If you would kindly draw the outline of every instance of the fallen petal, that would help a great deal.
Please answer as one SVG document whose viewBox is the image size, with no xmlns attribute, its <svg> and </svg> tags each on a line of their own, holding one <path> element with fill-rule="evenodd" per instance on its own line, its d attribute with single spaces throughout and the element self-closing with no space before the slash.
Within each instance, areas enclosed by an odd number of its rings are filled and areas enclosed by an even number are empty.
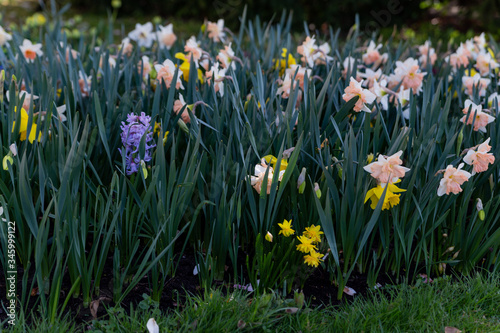
<svg viewBox="0 0 500 333">
<path fill-rule="evenodd" d="M 100 300 L 99 299 L 91 302 L 89 307 L 90 309 L 91 314 L 93 318 L 93 319 L 97 319 L 97 314 L 100 302 Z"/>
<path fill-rule="evenodd" d="M 354 296 L 357 292 L 353 289 L 347 286 L 345 286 L 343 292 L 347 294 L 347 295 Z"/>
<path fill-rule="evenodd" d="M 243 320 L 239 320 L 237 324 L 238 329 L 243 329 L 246 325 L 246 324 Z"/>
<path fill-rule="evenodd" d="M 150 318 L 147 323 L 147 328 L 149 332 L 150 333 L 159 333 L 159 327 L 154 318 Z"/>
</svg>

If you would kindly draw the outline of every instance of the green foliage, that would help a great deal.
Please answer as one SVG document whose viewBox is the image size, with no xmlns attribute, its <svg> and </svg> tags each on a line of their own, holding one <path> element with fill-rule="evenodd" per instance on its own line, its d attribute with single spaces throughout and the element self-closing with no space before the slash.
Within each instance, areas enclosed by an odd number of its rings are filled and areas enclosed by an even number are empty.
<svg viewBox="0 0 500 333">
<path fill-rule="evenodd" d="M 302 285 L 311 271 L 294 247 L 297 241 L 268 244 L 259 235 L 278 234 L 277 224 L 291 219 L 297 236 L 312 225 L 321 225 L 325 235 L 321 251 L 326 255 L 324 267 L 331 275 L 340 299 L 352 273 L 367 274 L 370 288 L 376 284 L 379 274 L 392 273 L 412 283 L 419 272 L 437 276 L 450 269 L 467 274 L 478 268 L 499 270 L 500 218 L 499 189 L 500 121 L 489 124 L 485 135 L 460 122 L 466 98 L 482 103 L 477 86 L 468 97 L 463 90 L 462 78 L 473 66 L 453 68 L 441 58 L 428 69 L 420 94 L 411 93 L 407 103 L 391 101 L 385 109 L 379 102 L 370 104 L 371 113 L 353 112 L 358 96 L 347 101 L 342 98 L 350 78 L 367 69 L 360 61 L 367 41 L 358 24 L 344 41 L 330 28 L 329 40 L 324 41 L 332 50 L 333 58 L 315 65 L 304 76 L 303 85 L 297 84 L 287 93 L 282 93 L 284 79 L 276 65 L 285 50 L 285 67 L 291 56 L 300 63 L 297 47 L 304 41 L 292 38 L 292 19 L 285 14 L 272 24 L 249 19 L 244 11 L 238 33 L 226 31 L 235 53 L 232 67 L 220 78 L 209 78 L 209 71 L 199 65 L 204 82 L 198 79 L 194 59 L 189 60 L 190 75 L 181 79 L 185 90 L 174 89 L 180 71 L 176 71 L 170 83 L 143 76 L 138 64 L 144 54 L 159 64 L 168 59 L 181 66 L 174 54 L 184 51 L 184 43 L 178 40 L 171 49 L 138 47 L 129 54 L 113 43 L 113 16 L 90 33 L 69 37 L 63 28 L 62 11 L 53 10 L 45 23 L 12 32 L 13 40 L 0 49 L 0 63 L 7 73 L 1 95 L 9 94 L 0 104 L 0 142 L 2 158 L 9 154 L 9 145 L 16 143 L 17 153 L 8 169 L 0 171 L 0 199 L 6 218 L 17 223 L 16 238 L 17 261 L 23 269 L 19 299 L 24 312 L 35 302 L 37 314 L 53 325 L 61 318 L 71 297 L 80 298 L 85 308 L 102 294 L 105 270 L 109 275 L 113 300 L 118 306 L 139 282 L 149 283 L 152 301 L 160 301 L 165 283 L 177 273 L 178 264 L 187 247 L 194 250 L 201 283 L 208 291 L 213 281 L 228 278 L 236 283 L 260 283 L 258 293 L 278 288 L 289 291 Z M 365 170 L 368 154 L 389 156 L 399 151 L 409 171 L 398 186 L 406 190 L 390 209 L 384 208 L 385 190 L 374 210 L 365 201 L 366 193 L 377 184 Z M 437 196 L 442 170 L 461 161 L 460 152 L 484 142 L 490 136 L 495 163 L 463 184 L 463 193 Z M 148 133 L 142 133 L 136 155 L 142 158 L 140 172 L 128 174 L 121 125 L 129 115 L 143 112 L 153 119 Z M 398 60 L 418 56 L 409 42 L 397 44 L 390 38 L 382 48 L 389 55 L 382 74 L 391 75 Z M 223 44 L 210 39 L 206 30 L 197 35 L 209 65 L 213 65 Z M 25 37 L 43 43 L 43 55 L 27 62 L 20 48 Z M 17 94 L 23 88 L 40 97 L 21 111 L 25 96 Z M 484 98 L 498 91 L 498 82 L 493 76 Z M 355 65 L 344 73 L 343 62 L 349 56 L 357 58 Z M 303 167 L 307 172 L 303 193 L 297 186 Z M 31 129 L 36 134 L 31 143 L 18 133 Z M 2 242 L 0 253 L 2 267 L 5 271 L 6 244 Z M 270 154 L 276 157 L 272 169 L 261 159 Z M 482 219 L 474 205 L 479 197 L 484 204 Z M 146 136 L 153 132 L 154 148 L 146 148 Z M 71 44 L 79 55 L 65 57 Z M 6 223 L 0 224 L 0 236 L 7 237 Z M 492 40 L 488 45 L 496 55 L 499 46 Z M 145 161 L 145 150 L 151 149 L 152 161 Z M 187 105 L 177 110 L 182 95 Z M 489 108 L 498 117 L 496 103 Z M 323 195 L 316 195 L 315 183 Z M 250 281 L 244 281 L 246 267 Z M 65 114 L 57 108 L 66 105 Z M 39 296 L 30 292 L 38 287 Z"/>
</svg>

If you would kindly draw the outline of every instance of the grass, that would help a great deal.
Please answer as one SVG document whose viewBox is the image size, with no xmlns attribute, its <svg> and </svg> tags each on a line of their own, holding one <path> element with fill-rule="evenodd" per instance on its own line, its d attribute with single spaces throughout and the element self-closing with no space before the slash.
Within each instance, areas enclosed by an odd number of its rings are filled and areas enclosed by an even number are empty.
<svg viewBox="0 0 500 333">
<path fill-rule="evenodd" d="M 27 329 L 21 320 L 11 332 L 78 332 L 89 329 L 93 332 L 145 332 L 148 318 L 155 318 L 162 332 L 220 332 L 249 331 L 266 332 L 270 331 L 283 332 L 443 332 L 446 326 L 457 328 L 463 332 L 500 332 L 500 313 L 498 309 L 500 302 L 500 280 L 498 275 L 485 276 L 477 274 L 473 277 L 455 280 L 449 276 L 437 279 L 431 284 L 418 283 L 412 286 L 404 284 L 395 286 L 387 285 L 365 297 L 357 297 L 351 302 L 346 302 L 339 306 L 327 306 L 312 308 L 305 305 L 301 310 L 299 305 L 294 299 L 284 299 L 274 294 L 265 294 L 256 298 L 238 291 L 227 295 L 219 290 L 206 293 L 204 297 L 189 296 L 175 310 L 165 313 L 160 311 L 157 304 L 147 297 L 128 313 L 122 308 L 107 308 L 108 318 L 78 326 L 67 320 L 58 321 L 54 326 L 50 327 L 45 323 L 35 321 L 35 327 Z"/>
</svg>

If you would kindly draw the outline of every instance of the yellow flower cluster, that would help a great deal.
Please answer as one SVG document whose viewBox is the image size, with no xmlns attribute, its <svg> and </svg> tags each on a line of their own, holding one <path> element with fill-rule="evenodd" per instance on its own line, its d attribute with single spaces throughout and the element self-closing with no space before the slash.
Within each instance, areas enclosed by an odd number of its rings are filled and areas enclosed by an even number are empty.
<svg viewBox="0 0 500 333">
<path fill-rule="evenodd" d="M 290 68 L 291 65 L 296 65 L 297 63 L 295 58 L 291 55 L 286 48 L 282 48 L 282 53 L 280 59 L 275 59 L 274 62 L 274 69 L 279 69 L 280 73 L 280 76 L 283 76 L 287 68 Z"/>
<path fill-rule="evenodd" d="M 322 260 L 323 254 L 317 252 L 317 244 L 321 242 L 321 235 L 324 234 L 320 229 L 320 226 L 311 225 L 310 227 L 306 227 L 304 232 L 302 236 L 297 237 L 300 242 L 297 246 L 297 250 L 306 254 L 304 257 L 304 263 L 308 265 L 313 267 L 317 267 Z"/>
</svg>

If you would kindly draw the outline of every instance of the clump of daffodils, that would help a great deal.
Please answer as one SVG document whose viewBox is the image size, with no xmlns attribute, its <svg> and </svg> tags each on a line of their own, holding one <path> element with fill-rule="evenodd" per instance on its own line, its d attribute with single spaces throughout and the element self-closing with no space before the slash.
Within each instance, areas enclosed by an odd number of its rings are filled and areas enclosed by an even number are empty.
<svg viewBox="0 0 500 333">
<path fill-rule="evenodd" d="M 324 255 L 318 252 L 317 246 L 321 241 L 321 235 L 324 234 L 320 229 L 320 226 L 311 225 L 310 227 L 306 227 L 302 235 L 296 238 L 301 242 L 296 247 L 298 251 L 306 254 L 304 257 L 304 263 L 310 266 L 314 267 L 318 267 L 319 263 L 321 262 Z"/>
</svg>

